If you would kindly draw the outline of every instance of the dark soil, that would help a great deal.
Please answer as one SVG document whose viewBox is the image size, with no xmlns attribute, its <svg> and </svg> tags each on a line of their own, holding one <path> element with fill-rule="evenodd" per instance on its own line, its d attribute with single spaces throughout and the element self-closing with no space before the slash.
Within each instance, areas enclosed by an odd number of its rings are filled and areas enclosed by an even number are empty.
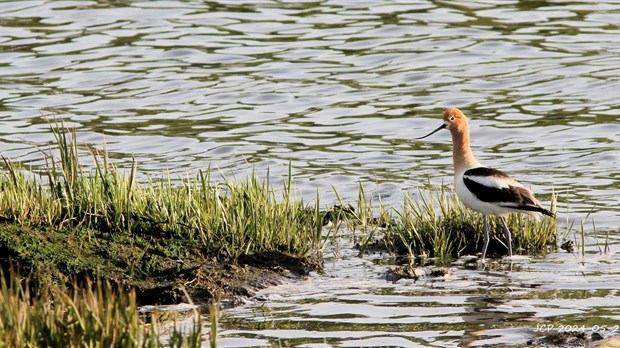
<svg viewBox="0 0 620 348">
<path fill-rule="evenodd" d="M 251 296 L 256 290 L 283 282 L 287 279 L 307 275 L 309 271 L 320 268 L 320 264 L 315 260 L 279 252 L 245 255 L 236 260 L 226 260 L 204 249 L 199 241 L 184 240 L 177 238 L 114 232 L 108 233 L 71 227 L 60 229 L 42 226 L 19 225 L 14 223 L 0 222 L 0 268 L 7 277 L 12 267 L 21 275 L 28 275 L 43 289 L 53 286 L 67 287 L 75 282 L 79 284 L 90 278 L 110 280 L 123 287 L 136 289 L 140 305 L 159 304 L 173 304 L 187 301 L 184 289 L 195 303 L 207 303 L 212 299 L 217 299 L 228 305 L 234 305 L 243 297 Z"/>
<path fill-rule="evenodd" d="M 410 265 L 405 265 L 392 268 L 389 268 L 386 274 L 386 280 L 393 282 L 397 282 L 401 279 L 410 279 L 417 280 L 421 277 L 432 277 L 436 278 L 440 277 L 444 277 L 448 275 L 448 271 L 446 268 L 436 267 L 423 267 L 417 268 Z"/>
<path fill-rule="evenodd" d="M 535 340 L 529 341 L 527 346 L 552 348 L 559 347 L 594 347 L 599 341 L 603 340 L 603 336 L 596 332 L 589 334 L 585 332 L 579 332 L 550 332 L 543 336 Z"/>
</svg>

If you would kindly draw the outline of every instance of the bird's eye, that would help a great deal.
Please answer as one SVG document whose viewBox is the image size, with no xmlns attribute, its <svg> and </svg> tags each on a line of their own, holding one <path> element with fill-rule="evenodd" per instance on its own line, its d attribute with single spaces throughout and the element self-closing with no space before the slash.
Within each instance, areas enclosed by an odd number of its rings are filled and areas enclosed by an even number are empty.
<svg viewBox="0 0 620 348">
<path fill-rule="evenodd" d="M 453 117 L 452 115 L 450 118 L 450 121 L 454 121 L 455 119 L 454 115 Z"/>
</svg>

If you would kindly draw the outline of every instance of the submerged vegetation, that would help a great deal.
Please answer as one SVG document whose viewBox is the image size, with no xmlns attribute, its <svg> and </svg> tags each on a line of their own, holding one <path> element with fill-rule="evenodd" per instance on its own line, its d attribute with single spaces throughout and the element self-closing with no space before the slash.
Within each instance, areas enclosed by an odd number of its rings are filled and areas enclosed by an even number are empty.
<svg viewBox="0 0 620 348">
<path fill-rule="evenodd" d="M 427 258 L 444 260 L 479 251 L 482 243 L 482 224 L 480 216 L 462 206 L 454 195 L 444 191 L 421 191 L 415 199 L 407 196 L 402 207 L 392 210 L 366 196 L 361 186 L 356 209 L 344 203 L 322 211 L 319 196 L 311 205 L 295 197 L 290 170 L 281 190 L 253 175 L 240 182 L 225 179 L 213 183 L 209 171 L 178 179 L 139 176 L 137 162 L 127 171 L 119 170 L 109 159 L 108 155 L 93 148 L 78 146 L 75 132 L 61 128 L 53 129 L 56 140 L 56 155 L 46 154 L 46 170 L 34 173 L 3 157 L 5 168 L 0 175 L 0 271 L 4 271 L 0 292 L 0 334 L 9 346 L 35 346 L 42 342 L 54 346 L 77 347 L 79 342 L 92 342 L 87 346 L 160 347 L 156 325 L 147 326 L 137 315 L 136 306 L 142 304 L 176 303 L 189 296 L 202 303 L 222 295 L 250 295 L 253 289 L 275 283 L 274 276 L 287 270 L 295 274 L 303 274 L 320 267 L 321 249 L 329 238 L 335 236 L 342 220 L 352 229 L 362 231 L 361 254 L 372 245 L 413 260 Z M 538 254 L 557 249 L 558 237 L 554 218 L 536 222 L 515 214 L 508 219 L 517 253 Z M 503 237 L 495 233 L 498 229 L 492 219 L 489 254 L 502 255 L 505 251 Z M 200 335 L 191 333 L 187 336 L 172 334 L 170 346 L 200 346 Z M 14 266 L 20 274 L 30 274 L 31 280 L 23 282 L 10 271 Z M 79 161 L 87 155 L 94 163 L 90 170 Z M 335 222 L 330 228 L 323 228 L 329 222 Z M 94 284 L 87 279 L 102 279 Z M 215 341 L 217 327 L 212 327 Z"/>
</svg>

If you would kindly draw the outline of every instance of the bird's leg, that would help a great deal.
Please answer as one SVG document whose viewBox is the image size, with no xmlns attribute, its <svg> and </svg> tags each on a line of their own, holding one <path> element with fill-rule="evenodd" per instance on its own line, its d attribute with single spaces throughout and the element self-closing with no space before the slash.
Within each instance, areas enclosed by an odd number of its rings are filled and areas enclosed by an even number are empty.
<svg viewBox="0 0 620 348">
<path fill-rule="evenodd" d="M 506 241 L 508 249 L 509 255 L 511 258 L 512 256 L 512 248 L 511 233 L 507 225 L 504 217 L 502 215 L 500 218 L 501 223 L 505 233 Z"/>
<path fill-rule="evenodd" d="M 488 228 L 487 217 L 486 215 L 482 215 L 483 219 L 484 232 L 483 245 L 482 256 L 481 261 L 484 262 L 485 260 L 487 250 L 489 242 L 489 233 Z"/>
</svg>

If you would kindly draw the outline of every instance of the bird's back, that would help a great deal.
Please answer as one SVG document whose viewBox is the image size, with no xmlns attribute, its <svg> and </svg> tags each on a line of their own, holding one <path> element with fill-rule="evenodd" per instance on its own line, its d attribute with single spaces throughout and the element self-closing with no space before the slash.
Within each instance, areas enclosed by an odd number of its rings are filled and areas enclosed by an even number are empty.
<svg viewBox="0 0 620 348">
<path fill-rule="evenodd" d="M 502 171 L 492 168 L 482 166 L 465 170 L 460 176 L 455 178 L 455 186 L 460 200 L 469 208 L 485 215 L 505 215 L 514 212 L 519 212 L 531 215 L 538 218 L 543 214 L 550 216 L 555 215 L 548 210 L 542 207 L 531 191 L 515 180 L 508 174 Z"/>
</svg>

